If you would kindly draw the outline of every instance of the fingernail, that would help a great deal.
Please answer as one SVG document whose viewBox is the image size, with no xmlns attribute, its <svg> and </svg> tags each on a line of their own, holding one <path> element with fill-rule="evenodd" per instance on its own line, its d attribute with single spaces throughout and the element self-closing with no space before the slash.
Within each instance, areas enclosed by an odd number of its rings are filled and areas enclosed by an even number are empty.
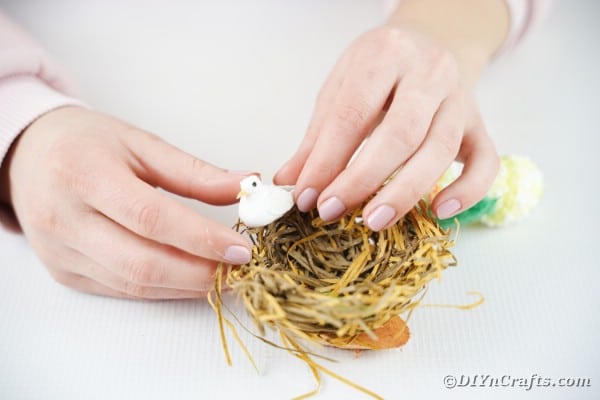
<svg viewBox="0 0 600 400">
<path fill-rule="evenodd" d="M 335 196 L 330 198 L 321 204 L 318 208 L 321 219 L 325 221 L 329 221 L 334 219 L 342 215 L 346 209 L 346 208 L 339 198 Z"/>
<path fill-rule="evenodd" d="M 372 231 L 378 231 L 382 229 L 392 220 L 396 213 L 395 209 L 388 205 L 381 205 L 372 212 L 367 219 L 367 224 Z"/>
<path fill-rule="evenodd" d="M 309 211 L 315 206 L 318 195 L 317 191 L 313 188 L 306 188 L 298 197 L 297 202 L 297 206 L 300 211 L 305 212 Z"/>
<path fill-rule="evenodd" d="M 225 252 L 224 257 L 225 261 L 230 262 L 228 263 L 239 265 L 248 263 L 251 259 L 251 255 L 250 250 L 243 246 L 237 245 L 232 245 L 227 248 Z"/>
<path fill-rule="evenodd" d="M 462 207 L 460 201 L 456 199 L 449 199 L 441 204 L 437 207 L 436 214 L 439 219 L 446 219 L 451 217 L 455 215 Z"/>
</svg>

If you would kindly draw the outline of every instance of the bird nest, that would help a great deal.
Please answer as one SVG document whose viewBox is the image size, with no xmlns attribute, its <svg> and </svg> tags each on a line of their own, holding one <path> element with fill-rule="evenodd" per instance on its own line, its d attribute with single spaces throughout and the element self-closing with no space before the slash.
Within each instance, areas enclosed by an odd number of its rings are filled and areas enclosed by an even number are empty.
<svg viewBox="0 0 600 400">
<path fill-rule="evenodd" d="M 245 265 L 227 268 L 226 283 L 240 298 L 263 336 L 267 327 L 275 328 L 290 345 L 290 338 L 300 338 L 341 348 L 364 349 L 380 349 L 400 346 L 408 340 L 408 330 L 398 315 L 410 311 L 417 305 L 428 282 L 441 276 L 443 270 L 457 262 L 450 250 L 454 242 L 449 236 L 449 231 L 440 228 L 426 203 L 422 201 L 394 225 L 379 232 L 373 232 L 361 221 L 362 208 L 336 222 L 324 222 L 313 213 L 302 213 L 295 207 L 277 221 L 261 228 L 249 228 L 238 222 L 236 229 L 249 235 L 254 245 L 251 262 Z M 220 281 L 217 296 L 220 303 Z"/>
</svg>

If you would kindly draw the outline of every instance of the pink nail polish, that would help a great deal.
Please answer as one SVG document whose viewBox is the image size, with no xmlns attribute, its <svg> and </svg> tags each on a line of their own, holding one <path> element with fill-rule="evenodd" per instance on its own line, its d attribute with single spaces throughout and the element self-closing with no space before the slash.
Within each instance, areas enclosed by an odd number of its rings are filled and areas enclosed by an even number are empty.
<svg viewBox="0 0 600 400">
<path fill-rule="evenodd" d="M 318 195 L 317 191 L 313 188 L 307 188 L 300 194 L 297 200 L 297 206 L 300 211 L 305 212 L 309 211 L 315 206 Z"/>
<path fill-rule="evenodd" d="M 462 206 L 459 200 L 455 199 L 449 199 L 444 202 L 438 206 L 436 210 L 436 214 L 439 219 L 445 219 L 449 218 L 453 216 L 460 210 Z"/>
<path fill-rule="evenodd" d="M 335 196 L 328 199 L 318 207 L 320 218 L 325 221 L 330 221 L 335 219 L 341 216 L 345 212 L 346 208 L 339 198 Z"/>
<path fill-rule="evenodd" d="M 248 263 L 251 259 L 251 255 L 250 250 L 243 246 L 237 245 L 232 245 L 227 248 L 225 252 L 224 257 L 225 261 L 230 262 L 228 263 L 239 265 Z"/>
<path fill-rule="evenodd" d="M 393 219 L 396 214 L 395 209 L 388 205 L 385 204 L 378 207 L 368 216 L 367 220 L 367 224 L 372 231 L 378 231 L 384 228 Z"/>
</svg>

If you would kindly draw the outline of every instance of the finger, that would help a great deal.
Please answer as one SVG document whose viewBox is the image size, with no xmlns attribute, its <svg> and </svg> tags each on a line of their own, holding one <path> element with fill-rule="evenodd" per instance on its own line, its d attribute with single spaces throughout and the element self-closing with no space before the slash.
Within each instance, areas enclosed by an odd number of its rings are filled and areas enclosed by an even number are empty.
<svg viewBox="0 0 600 400">
<path fill-rule="evenodd" d="M 123 298 L 139 300 L 141 299 L 156 300 L 181 299 L 202 298 L 206 296 L 206 292 L 185 291 L 179 290 L 160 288 L 140 286 L 124 280 L 120 277 L 110 273 L 100 266 L 89 263 L 79 263 L 79 270 L 84 273 L 93 273 L 94 279 L 79 273 L 68 272 L 52 273 L 53 278 L 59 283 L 70 288 L 86 293 L 110 297 Z"/>
<path fill-rule="evenodd" d="M 80 266 L 78 270 L 87 275 L 80 278 L 83 282 L 75 282 L 78 284 L 85 284 L 86 291 L 97 289 L 102 294 L 111 291 L 121 294 L 121 297 L 126 297 L 134 299 L 152 299 L 156 300 L 163 299 L 183 299 L 202 298 L 206 296 L 206 291 L 200 291 L 173 289 L 160 287 L 148 286 L 128 280 L 99 265 L 92 262 L 89 262 Z"/>
<path fill-rule="evenodd" d="M 177 201 L 161 193 L 136 177 L 128 175 L 129 171 L 117 169 L 113 171 L 108 171 L 109 180 L 99 180 L 91 191 L 87 194 L 84 201 L 92 207 L 129 230 L 147 239 L 169 245 L 203 258 L 228 262 L 234 264 L 246 264 L 251 258 L 249 243 L 238 233 L 198 214 Z"/>
<path fill-rule="evenodd" d="M 366 63 L 349 72 L 339 90 L 335 99 L 324 117 L 318 132 L 318 136 L 298 178 L 296 202 L 303 212 L 313 207 L 317 196 L 346 166 L 348 162 L 360 144 L 371 131 L 397 81 L 397 72 L 393 68 L 394 63 L 387 63 L 383 60 L 377 60 L 375 66 L 370 59 Z"/>
<path fill-rule="evenodd" d="M 53 246 L 52 257 L 48 257 L 48 248 L 40 254 L 44 262 L 51 277 L 58 283 L 69 288 L 83 292 L 102 296 L 124 298 L 133 298 L 126 294 L 110 288 L 80 274 L 76 269 L 80 266 L 87 264 L 89 260 L 82 262 L 83 256 L 79 253 L 61 243 L 59 246 Z M 47 238 L 51 241 L 53 238 Z"/>
<path fill-rule="evenodd" d="M 212 284 L 195 290 L 183 290 L 160 287 L 148 286 L 144 284 L 126 279 L 92 260 L 86 255 L 72 248 L 62 246 L 61 255 L 61 264 L 49 263 L 48 269 L 53 278 L 60 283 L 74 289 L 89 293 L 114 297 L 122 297 L 134 299 L 177 299 L 202 298 L 212 288 Z"/>
<path fill-rule="evenodd" d="M 460 149 L 459 156 L 464 162 L 464 167 L 461 175 L 451 184 L 439 193 L 432 202 L 432 207 L 438 218 L 443 219 L 449 218 L 472 206 L 485 196 L 492 184 L 497 174 L 500 161 L 494 143 L 489 137 L 480 116 L 476 115 L 474 124 L 467 130 Z"/>
<path fill-rule="evenodd" d="M 444 101 L 434 116 L 426 138 L 422 145 L 418 150 L 403 166 L 396 175 L 369 203 L 364 209 L 363 216 L 370 229 L 378 231 L 388 227 L 409 211 L 435 183 L 456 157 L 460 146 L 460 141 L 464 128 L 464 118 L 463 103 L 454 96 Z"/>
<path fill-rule="evenodd" d="M 136 235 L 105 217 L 94 212 L 90 213 L 82 218 L 87 226 L 94 230 L 94 235 L 82 235 L 68 240 L 67 244 L 116 276 L 136 286 L 166 288 L 190 291 L 207 291 L 213 286 L 216 262 L 195 256 L 170 246 L 158 243 Z M 87 275 L 93 279 L 97 279 L 96 275 Z"/>
<path fill-rule="evenodd" d="M 337 218 L 347 210 L 354 209 L 380 188 L 385 181 L 398 167 L 406 162 L 419 147 L 426 136 L 434 115 L 440 104 L 439 97 L 411 88 L 399 87 L 387 113 L 380 125 L 376 128 L 364 147 L 351 163 L 323 192 L 319 198 L 319 214 L 323 220 L 331 220 Z"/>
<path fill-rule="evenodd" d="M 51 270 L 49 270 L 52 277 L 56 282 L 71 289 L 90 294 L 109 297 L 122 298 L 139 299 L 127 294 L 110 288 L 91 279 L 81 275 L 64 271 L 58 272 Z"/>
<path fill-rule="evenodd" d="M 279 169 L 274 178 L 274 182 L 279 185 L 295 185 L 302 168 L 312 149 L 323 121 L 340 88 L 346 70 L 349 53 L 345 52 L 336 63 L 334 67 L 329 74 L 318 95 L 315 104 L 310 122 L 305 135 L 298 149 L 292 157 Z"/>
<path fill-rule="evenodd" d="M 199 159 L 167 143 L 157 136 L 144 132 L 136 132 L 139 134 L 124 137 L 132 154 L 132 166 L 140 178 L 151 185 L 160 187 L 168 191 L 185 197 L 192 198 L 215 205 L 233 204 L 237 201 L 236 196 L 240 189 L 239 183 L 242 175 L 251 173 L 244 173 L 230 172 Z"/>
</svg>

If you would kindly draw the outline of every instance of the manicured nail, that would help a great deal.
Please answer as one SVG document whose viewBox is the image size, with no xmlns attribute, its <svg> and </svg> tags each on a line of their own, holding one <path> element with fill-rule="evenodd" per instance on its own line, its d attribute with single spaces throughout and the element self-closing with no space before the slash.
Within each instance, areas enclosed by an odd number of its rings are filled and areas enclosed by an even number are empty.
<svg viewBox="0 0 600 400">
<path fill-rule="evenodd" d="M 441 204 L 437 207 L 436 214 L 439 219 L 446 219 L 451 217 L 455 215 L 462 207 L 460 201 L 456 199 L 449 199 Z"/>
<path fill-rule="evenodd" d="M 232 245 L 227 248 L 224 255 L 224 258 L 227 262 L 238 265 L 249 263 L 251 259 L 251 255 L 250 250 L 243 246 L 237 245 Z"/>
<path fill-rule="evenodd" d="M 378 231 L 382 229 L 393 219 L 396 214 L 395 209 L 388 205 L 385 204 L 378 207 L 368 216 L 367 220 L 367 224 L 372 231 Z"/>
<path fill-rule="evenodd" d="M 309 211 L 315 206 L 318 195 L 317 191 L 312 188 L 307 188 L 300 194 L 297 200 L 297 206 L 300 211 L 305 212 Z"/>
<path fill-rule="evenodd" d="M 340 216 L 345 212 L 346 208 L 339 198 L 334 196 L 328 199 L 318 207 L 320 218 L 325 221 L 330 221 L 335 219 Z"/>
</svg>

